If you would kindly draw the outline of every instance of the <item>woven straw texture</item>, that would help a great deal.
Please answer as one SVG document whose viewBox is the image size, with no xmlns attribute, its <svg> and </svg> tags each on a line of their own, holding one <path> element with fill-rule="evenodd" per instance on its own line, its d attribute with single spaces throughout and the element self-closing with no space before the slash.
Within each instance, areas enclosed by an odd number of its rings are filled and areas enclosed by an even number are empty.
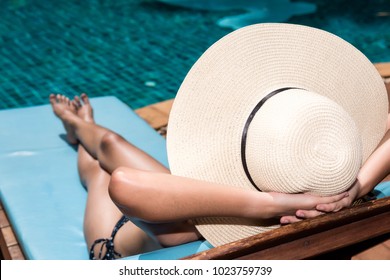
<svg viewBox="0 0 390 280">
<path fill-rule="evenodd" d="M 169 122 L 167 144 L 170 168 L 173 174 L 217 183 L 239 188 L 255 190 L 245 174 L 241 161 L 241 138 L 244 125 L 252 110 L 265 95 L 279 88 L 294 87 L 303 90 L 289 90 L 272 97 L 256 115 L 249 129 L 246 151 L 248 170 L 260 189 L 290 192 L 309 191 L 325 195 L 341 192 L 350 186 L 359 168 L 379 142 L 385 131 L 388 108 L 387 96 L 383 81 L 370 61 L 353 46 L 336 36 L 324 31 L 308 27 L 288 24 L 260 24 L 243 28 L 229 34 L 210 47 L 194 65 L 181 85 L 172 109 Z M 216 217 L 197 219 L 197 227 L 204 237 L 215 246 L 253 235 L 278 226 L 269 222 Z"/>
</svg>

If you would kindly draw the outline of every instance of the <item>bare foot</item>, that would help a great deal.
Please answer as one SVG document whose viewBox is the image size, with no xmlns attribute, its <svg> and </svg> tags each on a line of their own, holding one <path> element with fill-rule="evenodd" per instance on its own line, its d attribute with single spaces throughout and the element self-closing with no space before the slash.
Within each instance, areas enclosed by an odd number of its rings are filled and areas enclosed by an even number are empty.
<svg viewBox="0 0 390 280">
<path fill-rule="evenodd" d="M 62 121 L 67 134 L 67 141 L 71 144 L 75 144 L 78 142 L 74 131 L 70 125 L 68 119 L 69 116 L 76 115 L 77 111 L 77 109 L 74 103 L 69 100 L 66 96 L 58 94 L 57 95 L 51 94 L 49 97 L 50 102 L 53 109 L 54 114 Z"/>
<path fill-rule="evenodd" d="M 77 109 L 77 115 L 81 118 L 87 122 L 93 123 L 94 122 L 93 113 L 93 109 L 90 103 L 88 96 L 84 93 L 79 97 L 77 95 L 72 102 Z"/>
</svg>

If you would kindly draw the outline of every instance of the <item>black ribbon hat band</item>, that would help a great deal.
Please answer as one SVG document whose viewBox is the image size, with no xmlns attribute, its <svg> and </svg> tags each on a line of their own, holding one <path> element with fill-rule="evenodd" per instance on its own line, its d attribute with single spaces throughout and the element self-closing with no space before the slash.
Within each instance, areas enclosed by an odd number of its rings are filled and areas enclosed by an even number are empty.
<svg viewBox="0 0 390 280">
<path fill-rule="evenodd" d="M 246 148 L 247 136 L 250 125 L 252 121 L 256 114 L 263 105 L 271 98 L 277 94 L 291 89 L 299 89 L 301 88 L 291 87 L 287 87 L 283 88 L 280 88 L 273 91 L 268 94 L 260 100 L 260 101 L 254 108 L 247 119 L 247 120 L 244 127 L 241 140 L 241 158 L 243 167 L 246 175 L 248 179 L 251 183 L 257 190 L 261 191 L 260 189 L 255 183 L 252 178 L 248 169 L 248 168 L 246 160 Z"/>
</svg>

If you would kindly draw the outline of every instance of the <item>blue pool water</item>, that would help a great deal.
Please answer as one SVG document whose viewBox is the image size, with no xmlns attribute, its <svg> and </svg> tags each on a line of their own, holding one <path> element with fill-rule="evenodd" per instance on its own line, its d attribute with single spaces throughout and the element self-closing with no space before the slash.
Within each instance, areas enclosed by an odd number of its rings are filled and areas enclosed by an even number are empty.
<svg viewBox="0 0 390 280">
<path fill-rule="evenodd" d="M 70 96 L 84 92 L 92 96 L 114 95 L 133 108 L 137 108 L 174 97 L 184 77 L 197 58 L 214 42 L 232 30 L 216 25 L 217 20 L 235 11 L 220 11 L 192 10 L 168 5 L 152 0 L 68 0 L 64 1 L 30 0 L 0 0 L 0 109 L 37 105 L 47 103 L 47 96 L 52 92 L 64 93 Z M 373 62 L 390 62 L 390 1 L 386 0 L 365 1 L 361 0 L 347 1 L 305 0 L 316 5 L 317 9 L 315 13 L 291 17 L 288 21 L 321 28 L 337 34 L 357 47 Z"/>
</svg>

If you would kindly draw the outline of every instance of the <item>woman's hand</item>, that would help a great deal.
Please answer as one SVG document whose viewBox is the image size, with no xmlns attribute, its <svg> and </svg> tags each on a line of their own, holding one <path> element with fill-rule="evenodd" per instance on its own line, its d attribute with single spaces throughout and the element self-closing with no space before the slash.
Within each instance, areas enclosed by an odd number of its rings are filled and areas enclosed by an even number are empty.
<svg viewBox="0 0 390 280">
<path fill-rule="evenodd" d="M 348 192 L 345 192 L 331 196 L 317 196 L 309 194 L 291 194 L 271 192 L 267 193 L 272 197 L 273 203 L 273 209 L 270 210 L 269 214 L 273 217 L 291 216 L 296 214 L 297 209 L 302 209 L 305 211 L 316 211 L 317 205 L 325 205 L 329 204 L 331 205 L 339 203 L 342 200 L 346 198 L 349 194 Z"/>
<path fill-rule="evenodd" d="M 356 180 L 352 187 L 347 191 L 345 196 L 338 200 L 337 201 L 338 196 L 335 197 L 333 196 L 329 198 L 335 198 L 334 201 L 326 202 L 321 202 L 316 205 L 314 209 L 309 210 L 301 208 L 301 209 L 296 211 L 294 215 L 286 215 L 281 217 L 280 222 L 283 224 L 287 224 L 296 222 L 307 218 L 311 218 L 327 213 L 332 212 L 336 212 L 346 207 L 349 207 L 357 197 L 361 186 L 358 180 Z"/>
</svg>

